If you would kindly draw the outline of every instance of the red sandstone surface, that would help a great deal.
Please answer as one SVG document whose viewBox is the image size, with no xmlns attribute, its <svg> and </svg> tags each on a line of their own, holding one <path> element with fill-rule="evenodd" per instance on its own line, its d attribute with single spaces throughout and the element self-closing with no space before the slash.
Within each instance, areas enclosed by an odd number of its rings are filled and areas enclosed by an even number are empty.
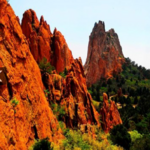
<svg viewBox="0 0 150 150">
<path fill-rule="evenodd" d="M 97 111 L 95 109 L 92 103 L 92 99 L 91 95 L 87 92 L 86 82 L 82 65 L 81 60 L 76 59 L 71 65 L 68 71 L 66 78 L 62 78 L 60 75 L 56 74 L 55 73 L 50 75 L 46 73 L 43 78 L 45 87 L 50 91 L 51 91 L 48 97 L 49 104 L 53 103 L 61 105 L 60 106 L 65 108 L 66 115 L 63 117 L 63 121 L 64 121 L 67 127 L 72 127 L 70 128 L 78 127 L 84 125 L 84 126 L 88 124 L 95 124 L 100 125 L 99 122 L 99 115 Z"/>
<path fill-rule="evenodd" d="M 48 61 L 50 61 L 51 52 L 51 48 L 50 46 L 52 34 L 49 26 L 46 22 L 42 16 L 39 23 L 39 21 L 37 17 L 35 12 L 32 10 L 27 10 L 23 15 L 22 23 L 21 28 L 22 26 L 22 30 L 27 39 L 28 40 L 30 49 L 32 54 L 34 58 L 37 62 L 41 61 L 43 57 L 47 58 Z"/>
<path fill-rule="evenodd" d="M 55 28 L 53 35 L 52 45 L 53 55 L 52 64 L 56 69 L 59 73 L 60 72 L 64 71 L 64 69 L 69 67 L 73 61 L 73 58 L 72 53 L 68 47 L 68 46 L 63 35 L 62 35 L 60 31 L 59 31 Z"/>
<path fill-rule="evenodd" d="M 27 39 L 29 43 L 30 49 L 33 56 L 36 61 L 39 62 L 41 61 L 43 57 L 47 58 L 47 59 L 55 68 L 58 72 L 62 72 L 66 68 L 73 62 L 73 57 L 71 52 L 70 49 L 69 49 L 64 37 L 61 33 L 61 32 L 56 29 L 55 29 L 53 35 L 50 30 L 50 26 L 44 20 L 43 15 L 40 20 L 39 22 L 35 12 L 34 11 L 30 9 L 31 10 L 28 10 L 23 14 L 22 25 L 21 24 L 22 30 Z"/>
<path fill-rule="evenodd" d="M 102 127 L 103 129 L 106 133 L 110 131 L 113 127 L 114 126 L 120 124 L 122 124 L 122 121 L 118 110 L 116 105 L 114 101 L 110 101 L 110 103 L 109 105 L 108 98 L 108 97 L 106 93 L 103 93 L 103 105 L 100 111 L 102 123 Z"/>
<path fill-rule="evenodd" d="M 112 77 L 112 75 L 117 73 L 121 71 L 122 69 L 122 63 L 124 62 L 124 58 L 118 37 L 119 36 L 115 33 L 114 29 L 112 29 L 107 32 L 105 30 L 105 26 L 103 22 L 99 21 L 99 23 L 95 23 L 95 25 L 91 34 L 89 38 L 88 52 L 86 62 L 84 66 L 87 81 L 87 85 L 88 87 L 97 82 L 101 77 L 108 78 Z"/>
<path fill-rule="evenodd" d="M 56 141 L 62 138 L 61 131 L 59 127 L 58 122 L 51 109 L 47 101 L 43 91 L 44 87 L 41 78 L 41 74 L 37 64 L 32 55 L 29 48 L 28 42 L 22 32 L 22 30 L 18 22 L 18 18 L 15 16 L 14 12 L 11 7 L 6 0 L 0 0 L 0 65 L 6 68 L 6 73 L 8 84 L 0 86 L 0 150 L 27 150 L 30 145 L 33 144 L 35 138 L 42 138 L 49 137 L 50 141 Z M 19 102 L 16 106 L 12 103 L 12 98 Z M 43 37 L 50 37 L 50 31 L 48 35 L 44 33 Z M 35 22 L 35 26 L 39 26 L 38 22 Z M 46 30 L 45 27 L 43 27 L 43 30 Z M 43 21 L 43 26 L 45 24 Z"/>
</svg>

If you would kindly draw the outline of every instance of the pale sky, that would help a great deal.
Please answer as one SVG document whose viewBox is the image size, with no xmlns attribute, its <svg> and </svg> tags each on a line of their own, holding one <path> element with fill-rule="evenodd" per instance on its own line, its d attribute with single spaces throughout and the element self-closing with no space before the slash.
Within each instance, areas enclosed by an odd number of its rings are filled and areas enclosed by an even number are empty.
<svg viewBox="0 0 150 150">
<path fill-rule="evenodd" d="M 81 57 L 84 65 L 87 56 L 88 44 L 89 40 L 89 36 L 93 28 L 95 22 L 97 22 L 100 20 L 105 22 L 106 31 L 110 29 L 110 28 L 114 28 L 119 37 L 123 52 L 124 56 L 129 58 L 139 64 L 150 70 L 150 0 L 52 0 L 10 0 L 9 2 L 13 8 L 17 17 L 18 15 L 21 21 L 22 17 L 25 10 L 29 9 L 33 9 L 37 14 L 38 18 L 43 14 L 44 18 L 50 26 L 52 33 L 55 27 L 63 34 L 66 40 L 68 45 L 72 52 L 75 59 L 76 58 Z"/>
</svg>

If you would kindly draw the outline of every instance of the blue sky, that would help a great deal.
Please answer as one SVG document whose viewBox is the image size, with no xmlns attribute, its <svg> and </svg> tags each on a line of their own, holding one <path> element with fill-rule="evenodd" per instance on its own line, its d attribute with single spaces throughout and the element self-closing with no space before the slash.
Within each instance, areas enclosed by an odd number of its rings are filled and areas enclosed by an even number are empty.
<svg viewBox="0 0 150 150">
<path fill-rule="evenodd" d="M 29 9 L 33 9 L 37 14 L 39 19 L 42 14 L 49 25 L 50 25 L 52 33 L 55 27 L 62 32 L 66 40 L 69 47 L 72 51 L 74 58 L 82 57 L 83 64 L 86 59 L 88 46 L 89 36 L 93 28 L 95 22 L 101 20 L 105 22 L 106 31 L 110 29 L 110 28 L 114 28 L 119 37 L 120 41 L 123 51 L 125 57 L 129 57 L 137 63 L 144 66 L 148 69 L 150 69 L 150 0 L 52 0 L 10 0 L 9 2 L 13 8 L 17 16 L 21 19 L 23 14 L 25 10 Z"/>
</svg>

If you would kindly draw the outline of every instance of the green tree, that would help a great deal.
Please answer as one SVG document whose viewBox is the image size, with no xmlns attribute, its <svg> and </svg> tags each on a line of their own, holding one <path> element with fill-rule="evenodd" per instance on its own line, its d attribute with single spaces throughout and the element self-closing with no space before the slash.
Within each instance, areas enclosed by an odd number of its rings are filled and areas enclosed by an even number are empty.
<svg viewBox="0 0 150 150">
<path fill-rule="evenodd" d="M 64 72 L 65 76 L 67 75 L 68 71 L 65 66 Z"/>
<path fill-rule="evenodd" d="M 51 103 L 51 108 L 53 111 L 53 112 L 56 116 L 58 120 L 63 120 L 63 118 L 66 114 L 65 109 L 65 107 L 60 105 L 56 103 Z"/>
<path fill-rule="evenodd" d="M 121 146 L 128 150 L 129 150 L 131 142 L 131 138 L 129 133 L 128 133 L 126 128 L 122 125 L 116 125 L 118 126 L 114 126 L 114 127 L 110 132 L 110 138 L 114 144 L 120 145 Z"/>
<path fill-rule="evenodd" d="M 59 73 L 61 76 L 65 78 L 68 72 L 66 68 L 65 67 L 64 71 Z"/>
<path fill-rule="evenodd" d="M 132 143 L 133 143 L 138 139 L 142 137 L 142 133 L 141 135 L 137 130 L 132 130 L 134 131 L 130 131 L 129 134 L 130 134 Z"/>
<path fill-rule="evenodd" d="M 47 138 L 43 138 L 45 139 L 39 140 L 36 142 L 35 143 L 32 147 L 33 147 L 33 150 L 53 150 L 52 146 L 51 148 L 51 144 L 48 140 L 50 139 Z"/>
</svg>

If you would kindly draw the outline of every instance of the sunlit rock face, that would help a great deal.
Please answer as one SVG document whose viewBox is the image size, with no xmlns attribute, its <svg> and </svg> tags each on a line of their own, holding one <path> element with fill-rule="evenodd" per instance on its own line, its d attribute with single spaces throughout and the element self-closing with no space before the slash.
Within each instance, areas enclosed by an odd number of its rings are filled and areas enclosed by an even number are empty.
<svg viewBox="0 0 150 150">
<path fill-rule="evenodd" d="M 87 82 L 87 87 L 91 86 L 91 84 L 96 83 L 101 77 L 108 78 L 112 77 L 112 75 L 117 73 L 121 71 L 122 69 L 122 63 L 124 62 L 124 58 L 118 37 L 119 36 L 115 33 L 114 29 L 112 29 L 107 32 L 105 30 L 105 26 L 104 22 L 100 21 L 97 23 L 95 23 L 93 30 L 89 38 L 88 52 L 86 62 L 84 66 Z"/>
<path fill-rule="evenodd" d="M 34 58 L 37 62 L 41 61 L 43 57 L 47 58 L 48 61 L 50 61 L 51 47 L 50 48 L 52 34 L 49 26 L 46 22 L 42 16 L 39 22 L 35 12 L 34 11 L 30 9 L 31 10 L 28 10 L 23 14 L 22 25 L 21 24 L 22 30 L 27 39 L 28 40 L 31 52 Z"/>
<path fill-rule="evenodd" d="M 44 57 L 47 58 L 48 62 L 49 62 L 54 66 L 57 71 L 57 72 L 61 72 L 70 65 L 73 61 L 73 57 L 71 52 L 68 46 L 64 37 L 61 33 L 60 31 L 59 31 L 55 28 L 53 35 L 50 30 L 50 27 L 44 19 L 43 16 L 41 17 L 40 22 L 38 19 L 35 12 L 34 11 L 30 9 L 31 10 L 27 10 L 23 15 L 22 24 L 21 23 L 22 30 L 27 39 L 28 40 L 31 52 L 34 58 L 37 62 L 40 62 Z"/>
<path fill-rule="evenodd" d="M 72 54 L 72 53 L 68 47 L 68 46 L 63 35 L 62 34 L 62 33 L 55 28 L 53 35 L 52 42 L 52 47 L 51 49 L 53 50 L 52 63 L 55 68 L 56 68 L 57 72 L 61 72 L 65 70 L 64 69 L 69 67 L 73 61 L 74 60 Z"/>
<path fill-rule="evenodd" d="M 17 17 L 15 16 L 14 12 L 11 7 L 6 0 L 0 0 L 0 67 L 5 67 L 6 69 L 5 75 L 7 79 L 7 83 L 0 86 L 0 150 L 27 150 L 33 143 L 35 138 L 38 139 L 49 137 L 50 141 L 57 141 L 63 137 L 60 130 L 58 122 L 51 109 L 46 99 L 45 95 L 43 91 L 43 84 L 41 78 L 41 74 L 38 66 L 30 51 L 28 43 L 23 33 Z M 39 25 L 38 21 L 34 23 L 37 27 Z M 50 31 L 49 33 L 48 38 L 50 35 Z M 43 35 L 46 36 L 46 34 Z"/>
<path fill-rule="evenodd" d="M 100 112 L 102 122 L 102 126 L 103 130 L 107 133 L 108 132 L 115 126 L 119 124 L 122 124 L 122 121 L 118 110 L 116 105 L 114 101 L 110 101 L 110 104 L 108 101 L 108 97 L 106 93 L 103 93 L 103 104 L 101 109 Z"/>
</svg>

